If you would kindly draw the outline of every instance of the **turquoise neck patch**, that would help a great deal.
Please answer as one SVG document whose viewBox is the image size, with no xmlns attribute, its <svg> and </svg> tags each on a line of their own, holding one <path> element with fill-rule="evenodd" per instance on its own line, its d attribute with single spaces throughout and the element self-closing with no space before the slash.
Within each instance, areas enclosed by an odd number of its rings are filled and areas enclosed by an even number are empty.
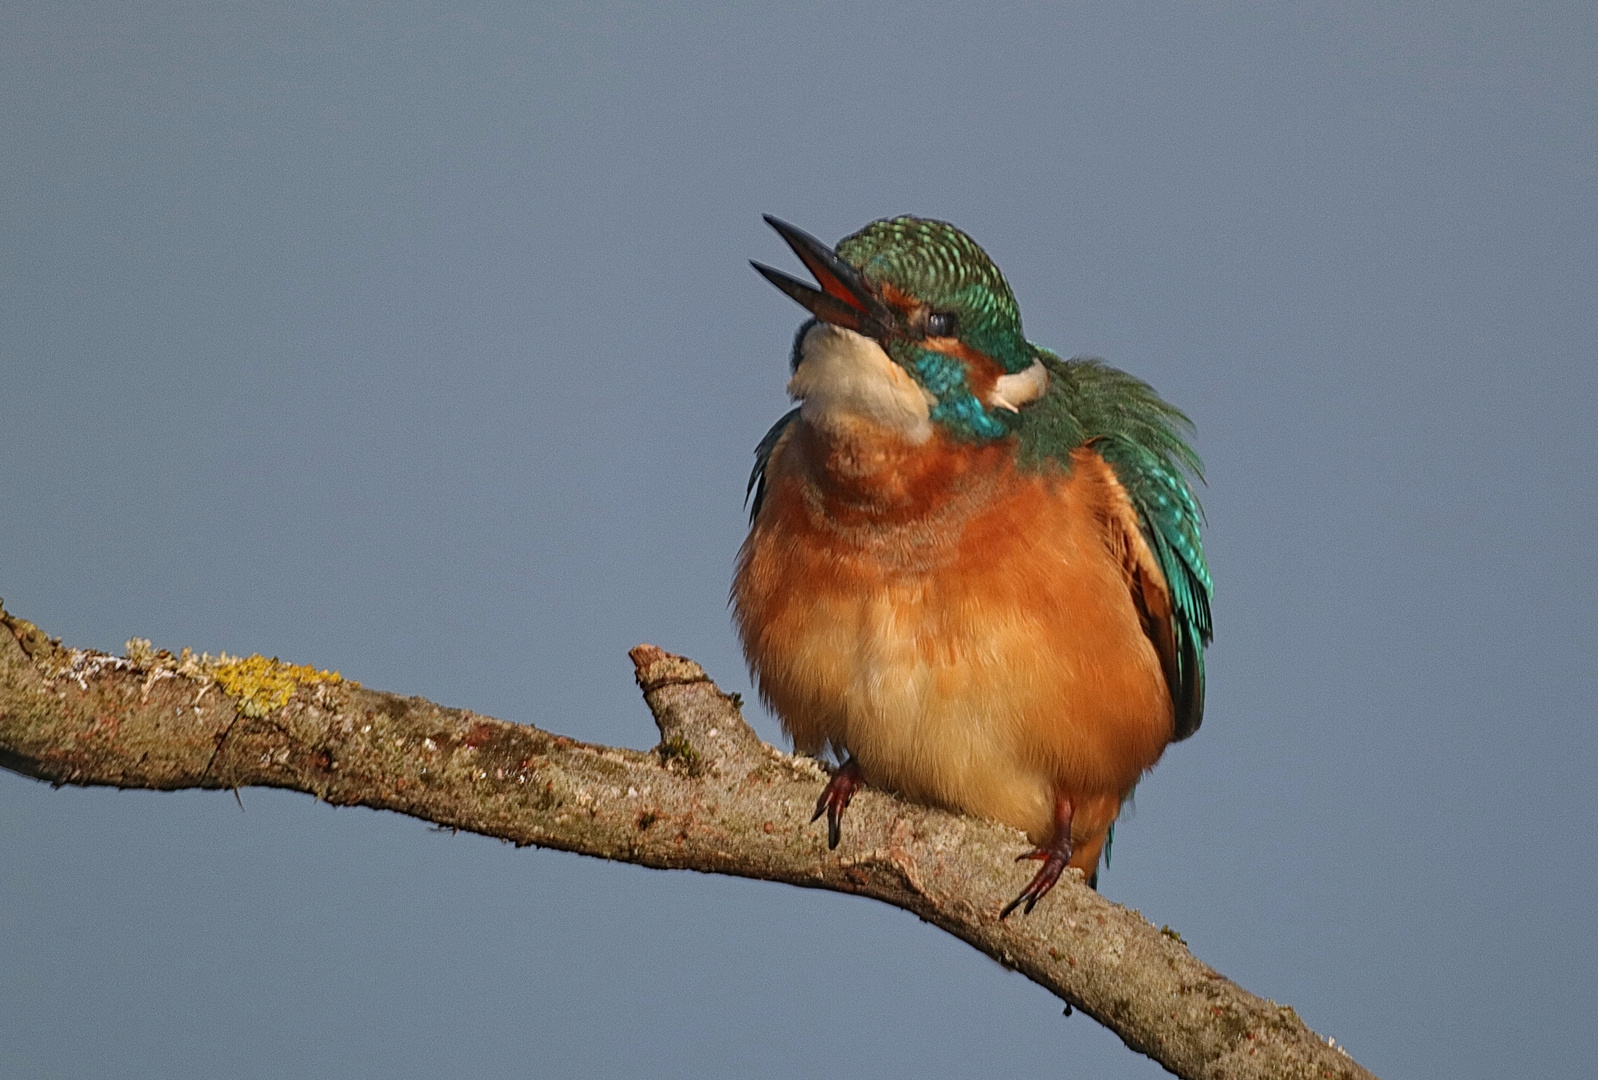
<svg viewBox="0 0 1598 1080">
<path fill-rule="evenodd" d="M 971 391 L 964 366 L 959 360 L 946 354 L 917 346 L 912 346 L 910 366 L 922 386 L 935 397 L 936 403 L 930 411 L 930 418 L 958 437 L 971 441 L 988 441 L 1009 435 L 1010 427 L 988 412 Z"/>
</svg>

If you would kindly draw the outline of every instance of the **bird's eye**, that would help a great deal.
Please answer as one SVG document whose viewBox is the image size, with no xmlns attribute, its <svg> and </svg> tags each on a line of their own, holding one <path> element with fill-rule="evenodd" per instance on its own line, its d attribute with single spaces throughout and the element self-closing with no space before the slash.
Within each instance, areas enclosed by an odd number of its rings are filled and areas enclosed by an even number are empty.
<svg viewBox="0 0 1598 1080">
<path fill-rule="evenodd" d="M 955 314 L 946 312 L 933 312 L 927 316 L 926 322 L 927 336 L 934 337 L 951 337 L 956 334 L 957 318 Z"/>
</svg>

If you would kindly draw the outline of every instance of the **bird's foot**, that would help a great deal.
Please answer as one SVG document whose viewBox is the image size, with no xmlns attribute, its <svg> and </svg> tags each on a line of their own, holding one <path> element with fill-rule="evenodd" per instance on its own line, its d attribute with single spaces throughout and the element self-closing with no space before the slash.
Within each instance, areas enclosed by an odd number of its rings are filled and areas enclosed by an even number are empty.
<svg viewBox="0 0 1598 1080">
<path fill-rule="evenodd" d="M 1072 804 L 1062 797 L 1056 801 L 1054 837 L 1046 847 L 1038 848 L 1019 856 L 1017 861 L 1038 860 L 1044 863 L 1023 891 L 1000 912 L 999 919 L 1003 921 L 1020 906 L 1025 914 L 1030 914 L 1035 906 L 1054 886 L 1065 870 L 1073 853 L 1071 838 Z"/>
<path fill-rule="evenodd" d="M 1025 914 L 1030 914 L 1037 902 L 1051 890 L 1062 874 L 1068 863 L 1070 855 L 1070 847 L 1068 843 L 1064 854 L 1045 849 L 1037 849 L 1019 857 L 1017 861 L 1024 861 L 1029 859 L 1042 860 L 1044 864 L 1021 893 L 1002 910 L 999 917 L 1001 922 L 1020 906 Z"/>
<path fill-rule="evenodd" d="M 835 772 L 819 797 L 812 819 L 812 823 L 825 814 L 828 822 L 828 849 L 836 849 L 841 839 L 841 819 L 855 792 L 863 783 L 863 777 L 857 762 L 852 757 Z"/>
</svg>

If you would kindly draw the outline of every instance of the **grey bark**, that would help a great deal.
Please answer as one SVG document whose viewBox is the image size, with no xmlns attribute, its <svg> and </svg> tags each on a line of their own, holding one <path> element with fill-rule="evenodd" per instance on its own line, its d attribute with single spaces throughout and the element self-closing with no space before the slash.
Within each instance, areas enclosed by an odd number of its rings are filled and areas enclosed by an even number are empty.
<svg viewBox="0 0 1598 1080">
<path fill-rule="evenodd" d="M 49 783 L 157 789 L 275 787 L 305 792 L 330 803 L 388 810 L 506 840 L 654 867 L 728 874 L 867 896 L 906 909 L 1029 978 L 1114 1031 L 1128 1046 L 1188 1080 L 1352 1080 L 1372 1075 L 1308 1028 L 1291 1008 L 1254 996 L 1194 958 L 1177 935 L 1098 895 L 1072 870 L 1030 916 L 998 921 L 997 914 L 1034 871 L 1014 861 L 1027 842 L 1013 829 L 862 790 L 849 809 L 843 846 L 829 853 L 822 828 L 808 822 L 827 774 L 817 763 L 765 745 L 741 717 L 737 698 L 722 693 L 695 662 L 644 644 L 632 650 L 638 682 L 660 730 L 660 743 L 649 753 L 596 745 L 263 660 L 176 657 L 134 641 L 126 658 L 62 647 L 32 624 L 0 611 L 0 766 Z"/>
</svg>

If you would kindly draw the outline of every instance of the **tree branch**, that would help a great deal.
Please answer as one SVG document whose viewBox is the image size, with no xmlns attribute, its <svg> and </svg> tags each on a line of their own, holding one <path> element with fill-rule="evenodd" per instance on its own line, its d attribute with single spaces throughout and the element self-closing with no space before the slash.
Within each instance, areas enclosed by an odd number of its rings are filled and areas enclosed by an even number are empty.
<svg viewBox="0 0 1598 1080">
<path fill-rule="evenodd" d="M 659 868 L 721 873 L 868 896 L 908 910 L 1027 977 L 1116 1032 L 1127 1045 L 1184 1078 L 1354 1080 L 1372 1075 L 1310 1030 L 1289 1007 L 1255 997 L 1192 957 L 1178 936 L 1097 895 L 1072 870 L 1031 916 L 998 922 L 997 913 L 1031 873 L 1013 862 L 1026 840 L 1010 828 L 901 801 L 869 788 L 850 807 L 844 846 L 833 854 L 808 819 L 827 774 L 812 760 L 785 754 L 759 740 L 740 715 L 738 700 L 721 692 L 696 663 L 645 644 L 632 650 L 638 681 L 662 734 L 651 752 L 591 745 L 529 727 L 364 688 L 331 673 L 252 658 L 173 656 L 135 640 L 126 658 L 63 647 L 33 625 L 0 610 L 0 766 L 50 783 L 156 789 L 274 787 L 303 791 L 332 804 L 368 806 L 511 841 Z"/>
</svg>

